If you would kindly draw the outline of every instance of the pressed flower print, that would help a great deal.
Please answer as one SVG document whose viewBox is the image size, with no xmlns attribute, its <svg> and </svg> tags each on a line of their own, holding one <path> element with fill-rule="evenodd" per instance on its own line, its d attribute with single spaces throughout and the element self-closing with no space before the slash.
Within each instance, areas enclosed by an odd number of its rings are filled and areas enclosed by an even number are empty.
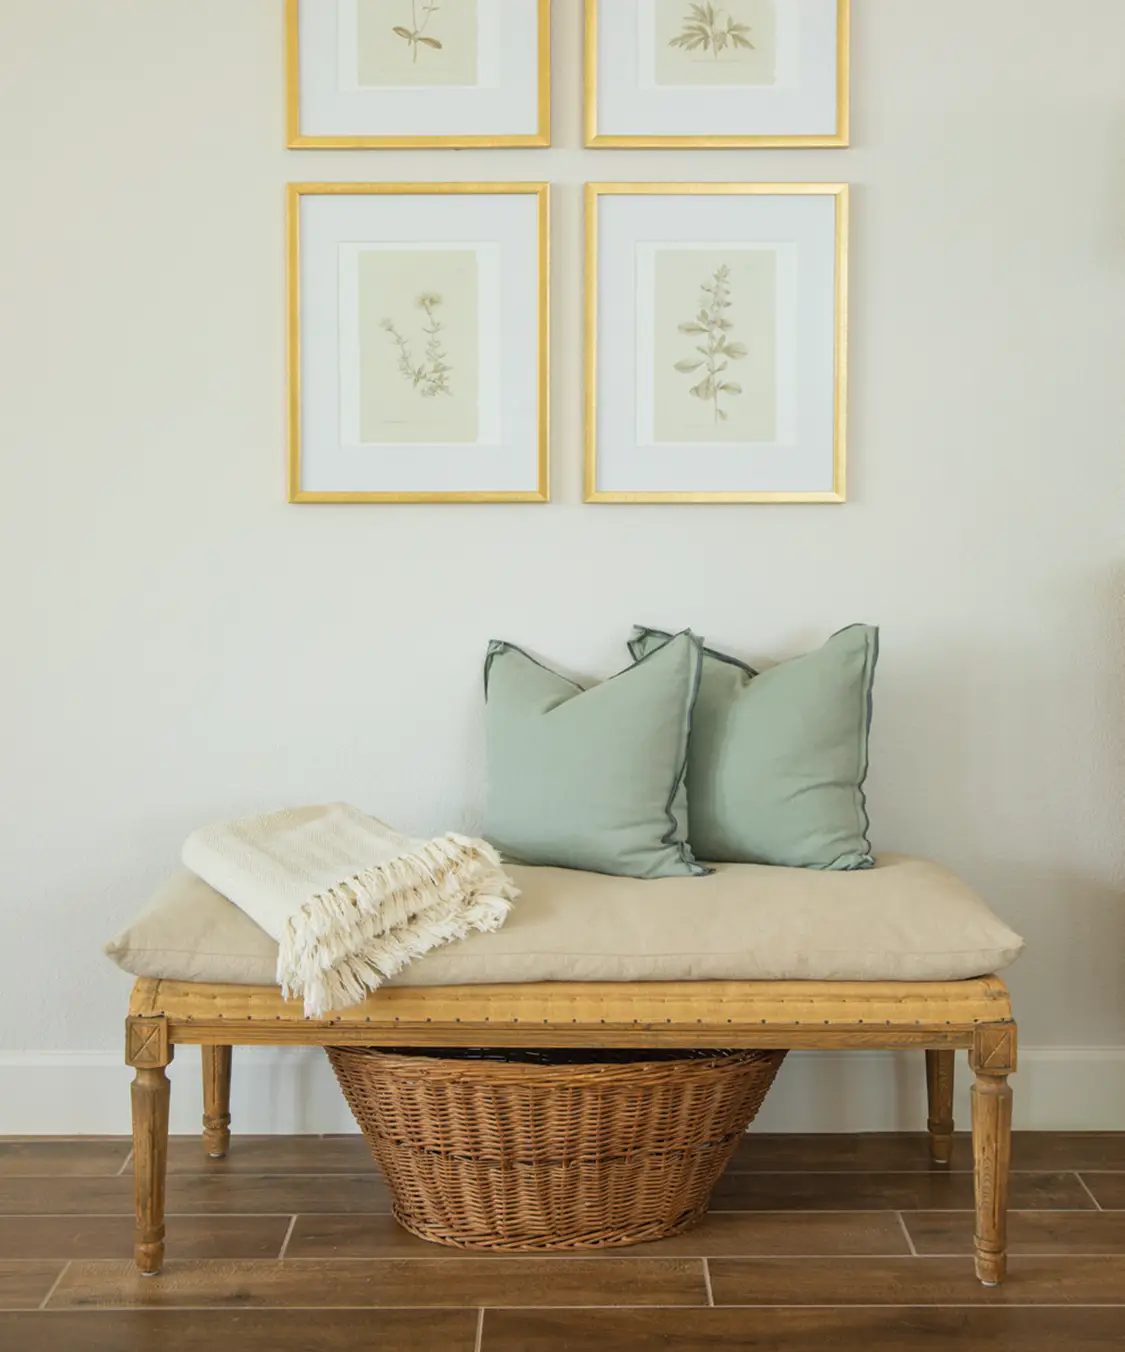
<svg viewBox="0 0 1125 1352">
<path fill-rule="evenodd" d="M 776 439 L 778 418 L 777 379 L 777 253 L 771 248 L 731 248 L 658 248 L 653 256 L 654 374 L 653 440 L 657 442 L 772 442 Z"/>
<path fill-rule="evenodd" d="M 427 86 L 475 86 L 478 82 L 478 23 L 477 0 L 355 0 L 357 69 L 357 83 L 362 88 L 385 88 Z"/>
<path fill-rule="evenodd" d="M 476 442 L 479 428 L 478 254 L 472 249 L 390 249 L 366 249 L 359 254 L 357 271 L 360 381 L 359 386 L 359 434 L 363 444 Z"/>
<path fill-rule="evenodd" d="M 661 85 L 771 86 L 777 81 L 778 8 L 794 5 L 795 0 L 654 0 L 654 51 L 656 84 Z"/>
</svg>

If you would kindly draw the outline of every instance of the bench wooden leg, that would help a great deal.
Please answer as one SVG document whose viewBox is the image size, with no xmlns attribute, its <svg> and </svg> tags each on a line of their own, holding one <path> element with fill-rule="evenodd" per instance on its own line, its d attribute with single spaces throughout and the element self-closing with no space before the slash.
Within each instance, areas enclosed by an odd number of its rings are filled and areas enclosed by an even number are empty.
<svg viewBox="0 0 1125 1352">
<path fill-rule="evenodd" d="M 972 1090 L 972 1119 L 976 1202 L 975 1263 L 977 1276 L 985 1285 L 998 1285 L 1006 1276 L 1006 1233 L 1011 1144 L 1012 1095 L 1007 1076 L 1016 1069 L 1016 1028 L 1010 1025 L 980 1025 L 976 1031 L 970 1059 L 975 1078 Z"/>
<path fill-rule="evenodd" d="M 953 1049 L 931 1049 L 926 1051 L 927 1086 L 928 1094 L 928 1125 L 931 1157 L 934 1163 L 945 1165 L 950 1163 L 954 1131 L 953 1108 L 955 1053 Z"/>
<path fill-rule="evenodd" d="M 227 1155 L 230 1142 L 230 1093 L 232 1058 L 232 1046 L 205 1046 L 201 1047 L 202 1063 L 204 1111 L 203 1116 L 203 1138 L 205 1149 L 210 1157 L 218 1159 Z"/>
<path fill-rule="evenodd" d="M 156 1275 L 163 1267 L 165 1230 L 164 1219 L 169 1121 L 170 1085 L 165 1069 L 174 1056 L 164 1018 L 129 1017 L 126 1029 L 126 1060 L 136 1071 L 131 1090 L 132 1106 L 134 1181 L 136 1220 L 134 1255 L 136 1266 L 145 1275 Z"/>
</svg>

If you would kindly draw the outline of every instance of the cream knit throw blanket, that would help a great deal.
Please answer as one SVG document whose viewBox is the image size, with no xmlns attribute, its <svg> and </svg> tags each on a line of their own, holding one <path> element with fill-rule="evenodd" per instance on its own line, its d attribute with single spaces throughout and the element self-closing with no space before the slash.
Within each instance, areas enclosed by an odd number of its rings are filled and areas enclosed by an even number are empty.
<svg viewBox="0 0 1125 1352">
<path fill-rule="evenodd" d="M 306 1015 L 314 1018 L 361 1002 L 371 990 L 432 949 L 475 931 L 493 931 L 502 925 L 517 894 L 495 851 L 486 842 L 450 834 L 426 841 L 403 836 L 345 803 L 285 810 L 203 828 L 190 835 L 182 851 L 185 865 L 247 914 L 279 943 L 277 979 L 286 997 L 303 996 Z"/>
</svg>

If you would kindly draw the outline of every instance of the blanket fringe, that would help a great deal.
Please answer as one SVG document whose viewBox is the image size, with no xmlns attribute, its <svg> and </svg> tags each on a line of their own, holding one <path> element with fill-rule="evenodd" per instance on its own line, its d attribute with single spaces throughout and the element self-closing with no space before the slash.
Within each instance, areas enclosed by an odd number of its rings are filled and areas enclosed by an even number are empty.
<svg viewBox="0 0 1125 1352">
<path fill-rule="evenodd" d="M 315 1017 L 356 1004 L 414 960 L 433 949 L 477 931 L 492 931 L 502 926 L 518 893 L 504 871 L 499 855 L 485 842 L 450 833 L 427 843 L 424 848 L 367 870 L 312 897 L 287 921 L 279 942 L 277 978 L 286 998 L 303 996 L 306 1015 Z"/>
</svg>

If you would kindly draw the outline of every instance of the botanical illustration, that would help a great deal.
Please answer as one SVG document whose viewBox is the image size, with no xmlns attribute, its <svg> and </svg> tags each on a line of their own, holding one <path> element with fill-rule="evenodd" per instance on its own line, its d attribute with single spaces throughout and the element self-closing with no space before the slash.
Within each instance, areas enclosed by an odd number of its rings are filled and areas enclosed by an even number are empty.
<svg viewBox="0 0 1125 1352">
<path fill-rule="evenodd" d="M 670 444 L 732 446 L 773 442 L 779 429 L 779 325 L 786 325 L 779 307 L 779 249 L 729 241 L 698 245 L 638 245 L 637 335 L 638 350 L 637 415 L 639 445 Z"/>
<path fill-rule="evenodd" d="M 727 422 L 729 415 L 727 405 L 731 399 L 744 395 L 742 384 L 725 376 L 732 363 L 746 359 L 748 348 L 731 336 L 735 326 L 728 313 L 733 305 L 731 271 L 729 264 L 722 263 L 701 284 L 699 309 L 693 319 L 678 324 L 679 333 L 696 339 L 695 352 L 701 355 L 685 357 L 675 363 L 675 369 L 683 375 L 699 375 L 699 380 L 688 389 L 691 396 L 711 405 L 714 423 Z"/>
<path fill-rule="evenodd" d="M 759 87 L 777 85 L 783 70 L 795 79 L 794 62 L 800 26 L 799 0 L 652 0 L 653 26 L 651 40 L 645 39 L 644 52 L 651 52 L 651 79 L 656 86 Z"/>
<path fill-rule="evenodd" d="M 439 12 L 440 7 L 436 0 L 421 0 L 421 8 L 418 0 L 411 0 L 411 23 L 409 27 L 402 25 L 393 25 L 392 32 L 410 45 L 412 54 L 412 63 L 417 64 L 420 47 L 440 51 L 444 45 L 439 38 L 426 32 L 434 15 Z"/>
<path fill-rule="evenodd" d="M 341 11 L 342 70 L 354 70 L 357 89 L 380 89 L 474 87 L 480 81 L 479 56 L 483 38 L 478 0 L 337 0 L 345 9 Z M 354 11 L 354 23 L 344 23 L 343 14 Z"/>
<path fill-rule="evenodd" d="M 754 50 L 750 25 L 736 21 L 728 9 L 706 0 L 702 3 L 689 3 L 682 22 L 682 30 L 669 40 L 668 46 L 690 52 L 701 51 L 709 54 L 717 61 L 723 52 L 739 49 Z"/>
<path fill-rule="evenodd" d="M 450 379 L 452 372 L 443 343 L 442 333 L 445 327 L 436 313 L 443 302 L 442 296 L 435 292 L 424 292 L 416 298 L 416 307 L 425 313 L 421 328 L 424 353 L 420 361 L 416 360 L 413 341 L 405 335 L 393 319 L 386 317 L 380 323 L 397 348 L 397 366 L 400 374 L 425 398 L 432 398 L 440 394 L 452 396 Z"/>
<path fill-rule="evenodd" d="M 482 336 L 488 329 L 488 319 L 482 314 L 480 256 L 474 246 L 406 245 L 381 248 L 352 246 L 344 252 L 342 328 L 357 337 L 354 394 L 344 393 L 344 401 L 354 414 L 353 426 L 358 444 L 446 444 L 475 442 L 482 429 L 481 376 L 485 359 Z"/>
</svg>

